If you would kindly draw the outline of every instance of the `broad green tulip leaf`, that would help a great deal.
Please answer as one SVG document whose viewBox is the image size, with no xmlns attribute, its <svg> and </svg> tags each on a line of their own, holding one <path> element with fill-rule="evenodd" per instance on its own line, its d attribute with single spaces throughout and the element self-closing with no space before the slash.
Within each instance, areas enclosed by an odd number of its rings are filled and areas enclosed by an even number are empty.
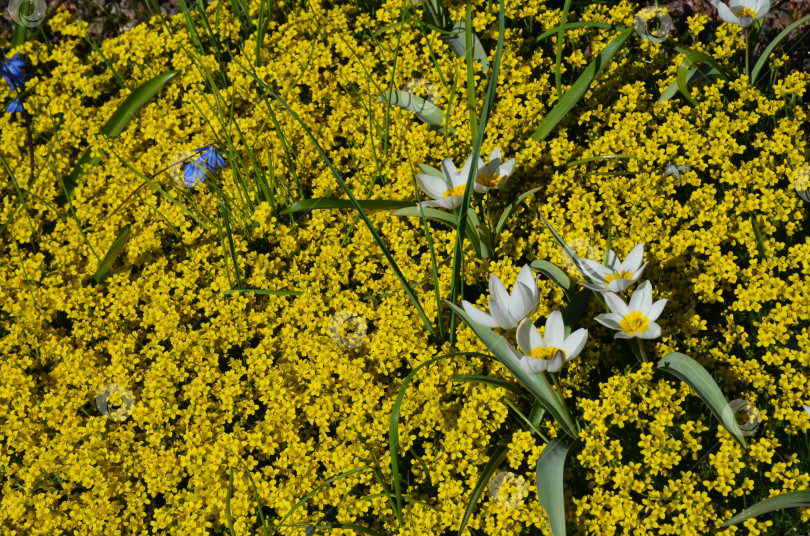
<svg viewBox="0 0 810 536">
<path fill-rule="evenodd" d="M 279 213 L 283 215 L 298 212 L 304 212 L 319 209 L 339 209 L 356 208 L 350 200 L 331 197 L 319 197 L 321 198 L 305 199 L 294 203 Z M 358 200 L 359 205 L 365 210 L 389 210 L 410 207 L 414 204 L 413 201 L 381 200 Z"/>
<path fill-rule="evenodd" d="M 688 86 L 705 77 L 719 77 L 721 72 L 713 68 L 710 70 L 706 70 L 704 66 L 690 68 L 686 76 L 686 85 Z M 667 101 L 674 97 L 679 92 L 679 87 L 677 77 L 676 80 L 671 83 L 658 99 L 657 104 Z"/>
<path fill-rule="evenodd" d="M 567 438 L 555 438 L 545 447 L 538 460 L 536 468 L 536 482 L 539 501 L 548 516 L 552 536 L 566 536 L 563 479 L 564 465 L 570 449 L 574 442 L 568 443 Z"/>
<path fill-rule="evenodd" d="M 722 524 L 719 528 L 724 528 L 729 526 L 738 524 L 754 517 L 777 510 L 791 508 L 801 508 L 810 507 L 810 490 L 800 490 L 786 493 L 763 500 L 749 507 Z"/>
<path fill-rule="evenodd" d="M 556 284 L 565 292 L 566 296 L 570 296 L 571 288 L 571 281 L 562 270 L 553 264 L 547 261 L 537 259 L 530 264 L 531 268 L 543 274 Z"/>
<path fill-rule="evenodd" d="M 542 188 L 534 188 L 523 193 L 516 199 L 506 206 L 495 228 L 495 242 L 494 246 L 496 246 L 502 230 L 505 226 L 506 222 L 511 215 L 524 200 L 541 189 Z"/>
<path fill-rule="evenodd" d="M 687 77 L 689 70 L 695 63 L 702 63 L 708 65 L 719 74 L 716 75 L 728 80 L 728 76 L 721 68 L 713 58 L 707 54 L 700 52 L 693 52 L 687 55 L 683 62 L 679 66 L 676 80 L 678 88 L 688 101 L 696 106 L 697 101 L 692 97 L 687 82 Z M 711 70 L 707 76 L 711 75 Z"/>
<path fill-rule="evenodd" d="M 160 75 L 142 84 L 126 98 L 100 130 L 101 133 L 111 138 L 117 137 L 124 129 L 135 113 L 153 97 L 172 78 L 177 75 L 180 71 L 172 71 Z M 89 147 L 74 167 L 65 181 L 65 188 L 67 192 L 67 197 L 63 199 L 63 203 L 72 196 L 72 192 L 78 184 L 82 171 L 82 166 L 87 163 L 91 168 L 100 162 L 101 158 L 97 156 L 92 157 Z"/>
<path fill-rule="evenodd" d="M 484 490 L 488 485 L 498 468 L 506 458 L 508 450 L 508 446 L 498 446 L 494 451 L 482 472 L 474 488 L 463 517 L 457 532 L 459 535 L 463 532 L 476 504 Z"/>
<path fill-rule="evenodd" d="M 430 175 L 439 178 L 444 179 L 444 176 L 441 170 L 437 169 L 425 164 L 419 163 L 418 166 L 424 174 Z"/>
<path fill-rule="evenodd" d="M 101 129 L 101 133 L 106 135 L 111 138 L 115 138 L 121 133 L 137 111 L 156 95 L 165 84 L 177 75 L 180 71 L 173 71 L 161 74 L 142 84 L 127 97 Z"/>
<path fill-rule="evenodd" d="M 131 235 L 131 229 L 128 223 L 119 233 L 116 239 L 111 246 L 100 264 L 94 276 L 96 283 L 100 283 L 107 275 L 113 263 L 120 254 Z"/>
<path fill-rule="evenodd" d="M 462 21 L 455 21 L 450 35 L 443 35 L 439 38 L 452 49 L 451 50 L 459 57 L 466 58 L 465 36 L 466 24 Z M 472 36 L 473 42 L 473 61 L 479 61 L 484 72 L 489 71 L 489 65 L 486 54 L 477 36 L 473 32 Z"/>
<path fill-rule="evenodd" d="M 506 340 L 487 327 L 475 323 L 466 313 L 463 308 L 449 302 L 445 301 L 467 324 L 494 355 L 550 413 L 560 425 L 565 432 L 573 438 L 578 437 L 578 431 L 573 419 L 562 404 L 557 394 L 549 383 L 544 374 L 530 374 L 522 369 L 517 360 L 510 352 Z"/>
<path fill-rule="evenodd" d="M 697 393 L 712 412 L 731 434 L 739 444 L 745 448 L 746 444 L 744 437 L 735 419 L 734 413 L 720 389 L 710 374 L 698 363 L 690 357 L 684 354 L 676 352 L 671 352 L 663 357 L 658 364 L 657 367 L 675 376 L 685 382 Z"/>
<path fill-rule="evenodd" d="M 470 210 L 467 212 L 468 218 L 468 224 L 466 227 L 466 231 L 473 229 L 477 236 L 479 246 L 475 249 L 480 259 L 487 259 L 491 257 L 493 253 L 491 243 L 491 237 L 487 228 L 480 221 L 474 210 Z"/>
<path fill-rule="evenodd" d="M 444 115 L 442 110 L 430 102 L 408 92 L 397 90 L 389 90 L 379 96 L 376 100 L 377 103 L 384 102 L 395 105 L 412 112 L 422 121 L 432 126 L 441 128 Z"/>
<path fill-rule="evenodd" d="M 543 141 L 552 131 L 583 97 L 602 69 L 610 63 L 613 57 L 634 32 L 634 27 L 629 27 L 613 40 L 607 46 L 585 69 L 575 82 L 543 120 L 531 137 L 532 141 Z"/>
<path fill-rule="evenodd" d="M 566 338 L 569 334 L 572 326 L 574 326 L 579 318 L 586 308 L 590 298 L 594 293 L 590 290 L 583 288 L 573 297 L 568 305 L 562 313 L 566 331 Z"/>
<path fill-rule="evenodd" d="M 755 85 L 760 73 L 765 66 L 770 55 L 777 46 L 783 40 L 793 31 L 798 27 L 810 20 L 810 15 L 807 15 L 786 27 L 766 48 L 755 65 L 751 72 L 750 79 L 750 84 Z"/>
<path fill-rule="evenodd" d="M 521 397 L 530 400 L 532 399 L 518 386 L 511 382 L 498 378 L 493 378 L 488 376 L 478 375 L 456 375 L 451 378 L 451 381 L 456 382 L 469 382 L 482 383 L 509 390 Z"/>
</svg>

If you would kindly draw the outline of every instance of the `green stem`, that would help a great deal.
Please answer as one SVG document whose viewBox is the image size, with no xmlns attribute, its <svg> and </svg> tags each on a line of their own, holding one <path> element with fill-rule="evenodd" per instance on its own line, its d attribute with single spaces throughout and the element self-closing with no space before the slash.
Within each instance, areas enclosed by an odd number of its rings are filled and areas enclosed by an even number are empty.
<svg viewBox="0 0 810 536">
<path fill-rule="evenodd" d="M 749 63 L 750 65 L 749 41 L 750 29 L 746 29 L 745 38 L 746 43 L 745 60 L 746 77 L 750 82 L 750 70 Z"/>
<path fill-rule="evenodd" d="M 644 344 L 642 340 L 637 338 L 636 340 L 637 340 L 638 345 L 642 359 L 644 363 L 650 362 L 645 349 Z"/>
</svg>

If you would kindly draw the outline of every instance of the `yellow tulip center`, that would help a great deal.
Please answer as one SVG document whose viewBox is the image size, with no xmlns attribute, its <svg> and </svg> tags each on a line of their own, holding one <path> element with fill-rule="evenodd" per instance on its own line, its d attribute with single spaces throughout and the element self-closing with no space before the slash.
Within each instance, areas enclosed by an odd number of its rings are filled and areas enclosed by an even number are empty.
<svg viewBox="0 0 810 536">
<path fill-rule="evenodd" d="M 459 196 L 463 195 L 467 184 L 463 184 L 453 188 L 449 189 L 444 192 L 443 197 Z"/>
<path fill-rule="evenodd" d="M 607 276 L 604 281 L 606 285 L 613 281 L 618 279 L 631 280 L 633 279 L 631 272 L 625 271 L 614 271 L 614 273 Z"/>
<path fill-rule="evenodd" d="M 551 360 L 554 356 L 558 350 L 562 352 L 564 358 L 566 354 L 565 350 L 560 349 L 553 347 L 538 347 L 533 349 L 529 355 L 530 357 L 547 360 Z"/>
<path fill-rule="evenodd" d="M 626 315 L 619 324 L 620 327 L 631 336 L 644 333 L 649 330 L 649 319 L 639 311 L 633 311 Z"/>
<path fill-rule="evenodd" d="M 742 8 L 738 13 L 738 17 L 740 18 L 746 15 L 750 15 L 752 19 L 755 19 L 757 15 L 757 12 L 749 8 Z"/>
<path fill-rule="evenodd" d="M 485 173 L 480 175 L 477 179 L 478 183 L 486 187 L 492 188 L 497 186 L 501 179 L 500 175 L 493 173 Z"/>
</svg>

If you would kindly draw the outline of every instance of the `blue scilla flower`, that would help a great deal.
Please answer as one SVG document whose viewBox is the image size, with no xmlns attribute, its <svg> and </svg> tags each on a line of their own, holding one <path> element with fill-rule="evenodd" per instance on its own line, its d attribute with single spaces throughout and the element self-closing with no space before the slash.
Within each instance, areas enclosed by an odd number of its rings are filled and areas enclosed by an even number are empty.
<svg viewBox="0 0 810 536">
<path fill-rule="evenodd" d="M 201 162 L 201 158 L 196 161 L 189 161 L 186 165 L 184 172 L 184 180 L 187 187 L 194 187 L 197 182 L 205 183 L 206 165 Z"/>
<path fill-rule="evenodd" d="M 0 62 L 0 69 L 3 77 L 10 86 L 12 90 L 23 89 L 25 84 L 23 77 L 24 75 L 22 69 L 28 66 L 26 62 L 20 59 L 18 59 L 19 53 L 17 53 L 10 59 L 2 58 L 2 62 Z"/>
<path fill-rule="evenodd" d="M 226 168 L 226 162 L 221 153 L 214 145 L 208 145 L 197 149 L 194 151 L 204 151 L 200 156 L 197 163 L 206 167 L 211 173 L 215 172 L 217 167 Z"/>
<path fill-rule="evenodd" d="M 24 112 L 22 101 L 19 97 L 13 100 L 5 109 L 5 113 L 9 114 L 20 113 Z"/>
</svg>

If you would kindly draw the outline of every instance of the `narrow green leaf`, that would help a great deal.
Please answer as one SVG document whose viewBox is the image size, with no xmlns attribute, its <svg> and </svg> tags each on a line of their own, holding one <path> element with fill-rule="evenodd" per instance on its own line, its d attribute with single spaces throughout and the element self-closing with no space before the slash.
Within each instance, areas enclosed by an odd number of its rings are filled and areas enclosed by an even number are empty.
<svg viewBox="0 0 810 536">
<path fill-rule="evenodd" d="M 538 460 L 536 468 L 536 481 L 539 501 L 548 516 L 552 536 L 566 536 L 563 479 L 564 465 L 570 449 L 575 442 L 568 443 L 564 438 L 555 438 L 545 447 Z"/>
<path fill-rule="evenodd" d="M 758 251 L 760 259 L 764 259 L 767 257 L 764 245 L 764 240 L 755 214 L 753 212 L 750 216 L 750 220 L 755 236 Z"/>
<path fill-rule="evenodd" d="M 555 240 L 565 253 L 571 260 L 574 265 L 583 277 L 589 283 L 593 283 L 593 281 L 587 274 L 582 266 L 578 255 L 564 240 L 556 231 L 541 213 L 538 213 Z"/>
<path fill-rule="evenodd" d="M 675 376 L 685 382 L 697 393 L 719 421 L 723 424 L 739 444 L 745 448 L 746 444 L 744 437 L 735 419 L 734 413 L 725 397 L 710 374 L 698 363 L 688 356 L 677 352 L 671 352 L 661 359 L 657 367 Z"/>
<path fill-rule="evenodd" d="M 498 446 L 494 451 L 482 472 L 474 488 L 457 533 L 461 536 L 478 500 L 483 492 L 487 487 L 495 472 L 506 458 L 508 450 L 508 446 Z"/>
<path fill-rule="evenodd" d="M 565 0 L 564 3 L 561 22 L 558 28 L 556 47 L 556 51 L 554 71 L 555 77 L 555 86 L 557 91 L 558 103 L 563 97 L 561 86 L 561 72 L 562 50 L 565 32 L 565 27 L 570 9 L 571 0 Z"/>
<path fill-rule="evenodd" d="M 229 483 L 227 491 L 225 506 L 226 519 L 229 531 L 232 536 L 236 536 L 233 524 L 233 518 L 231 514 L 231 499 L 233 495 L 233 468 L 230 468 Z"/>
<path fill-rule="evenodd" d="M 786 27 L 765 49 L 751 72 L 750 81 L 751 85 L 755 84 L 758 78 L 759 74 L 765 66 L 769 57 L 778 44 L 783 40 L 794 30 L 806 22 L 810 20 L 810 15 L 807 15 Z"/>
<path fill-rule="evenodd" d="M 340 209 L 355 208 L 355 205 L 349 200 L 330 197 L 319 197 L 321 198 L 305 199 L 294 203 L 280 212 L 283 215 L 298 212 L 305 212 L 317 209 Z M 358 202 L 364 210 L 388 210 L 414 206 L 414 201 L 380 200 L 358 200 Z"/>
<path fill-rule="evenodd" d="M 101 133 L 113 138 L 117 137 L 121 133 L 137 111 L 156 95 L 165 84 L 177 75 L 180 71 L 173 71 L 161 74 L 142 84 L 127 97 L 101 129 Z"/>
<path fill-rule="evenodd" d="M 741 512 L 722 524 L 719 528 L 724 528 L 733 525 L 735 525 L 754 517 L 777 510 L 792 508 L 803 508 L 810 507 L 810 490 L 799 490 L 768 498 L 757 503 Z"/>
<path fill-rule="evenodd" d="M 509 390 L 519 396 L 528 400 L 532 400 L 519 386 L 500 378 L 493 378 L 488 376 L 468 374 L 470 375 L 457 375 L 452 377 L 450 381 L 457 382 L 467 382 L 482 383 Z"/>
<path fill-rule="evenodd" d="M 457 227 L 457 220 L 455 215 L 447 212 L 429 207 L 423 207 L 422 209 L 426 218 L 433 219 L 449 224 L 453 227 Z M 481 257 L 481 247 L 478 233 L 468 225 L 465 228 L 465 234 L 470 241 L 477 254 Z M 420 217 L 419 206 L 410 206 L 395 211 L 390 214 L 398 216 Z"/>
<path fill-rule="evenodd" d="M 234 294 L 246 293 L 250 293 L 266 295 L 284 295 L 299 296 L 304 293 L 299 291 L 277 290 L 249 289 L 235 289 L 223 292 L 223 296 L 226 296 Z"/>
<path fill-rule="evenodd" d="M 25 43 L 26 39 L 27 28 L 25 25 L 14 22 L 13 25 L 13 30 L 12 39 L 10 44 L 10 48 L 13 49 L 18 47 Z M 33 6 L 33 2 L 31 5 Z"/>
<path fill-rule="evenodd" d="M 478 247 L 475 249 L 480 259 L 487 259 L 493 256 L 493 250 L 491 244 L 491 237 L 487 228 L 480 221 L 475 211 L 470 209 L 467 213 L 469 222 L 467 228 L 468 231 L 473 230 L 477 236 Z"/>
<path fill-rule="evenodd" d="M 537 259 L 530 264 L 531 268 L 543 274 L 560 287 L 566 294 L 566 296 L 570 296 L 571 289 L 572 285 L 570 280 L 562 270 L 548 261 Z"/>
<path fill-rule="evenodd" d="M 94 276 L 96 283 L 100 283 L 107 275 L 113 263 L 120 254 L 131 235 L 130 225 L 128 223 L 119 233 L 116 239 L 111 246 L 100 264 Z"/>
<path fill-rule="evenodd" d="M 315 526 L 316 529 L 335 529 L 352 530 L 356 532 L 364 534 L 368 534 L 372 536 L 382 536 L 381 534 L 373 530 L 359 525 L 351 524 L 338 524 L 316 525 Z"/>
<path fill-rule="evenodd" d="M 690 68 L 686 76 L 686 85 L 688 86 L 705 77 L 719 77 L 721 72 L 715 69 L 707 70 L 704 66 Z M 677 94 L 679 90 L 679 85 L 677 77 L 660 96 L 656 104 L 659 104 L 669 100 Z"/>
<path fill-rule="evenodd" d="M 391 105 L 395 105 L 412 112 L 423 122 L 435 127 L 441 128 L 444 112 L 439 108 L 430 102 L 409 92 L 398 90 L 390 90 L 383 93 L 374 101 L 378 103 L 384 102 Z"/>
<path fill-rule="evenodd" d="M 527 191 L 522 194 L 516 199 L 506 206 L 496 226 L 495 233 L 495 238 L 493 247 L 496 247 L 501 233 L 508 219 L 511 215 L 524 200 L 541 189 L 539 187 Z"/>
<path fill-rule="evenodd" d="M 440 40 L 447 44 L 456 55 L 461 58 L 466 58 L 466 52 L 465 37 L 466 25 L 464 21 L 455 21 L 450 35 L 446 35 L 440 36 Z M 484 72 L 489 71 L 489 63 L 487 59 L 487 55 L 482 46 L 477 36 L 471 32 L 472 42 L 472 59 L 481 63 Z"/>
<path fill-rule="evenodd" d="M 585 69 L 572 86 L 543 120 L 531 137 L 533 141 L 543 141 L 550 133 L 574 107 L 582 98 L 603 68 L 609 64 L 615 54 L 623 45 L 634 31 L 632 27 L 626 29 L 612 41 L 606 47 Z"/>
<path fill-rule="evenodd" d="M 704 76 L 710 76 L 715 70 L 718 74 L 717 75 L 729 81 L 728 75 L 722 69 L 718 63 L 710 55 L 700 52 L 692 52 L 686 56 L 684 60 L 679 66 L 676 81 L 679 90 L 690 103 L 696 106 L 697 102 L 691 95 L 687 81 L 687 77 L 689 70 L 694 64 L 701 63 L 708 65 L 713 68 Z"/>
<path fill-rule="evenodd" d="M 566 409 L 562 404 L 544 374 L 529 374 L 521 368 L 517 360 L 512 354 L 507 346 L 506 340 L 487 327 L 474 323 L 463 309 L 448 301 L 447 303 L 467 324 L 494 355 L 527 389 L 549 412 L 560 425 L 565 432 L 573 438 L 578 436 L 577 427 Z"/>
</svg>

